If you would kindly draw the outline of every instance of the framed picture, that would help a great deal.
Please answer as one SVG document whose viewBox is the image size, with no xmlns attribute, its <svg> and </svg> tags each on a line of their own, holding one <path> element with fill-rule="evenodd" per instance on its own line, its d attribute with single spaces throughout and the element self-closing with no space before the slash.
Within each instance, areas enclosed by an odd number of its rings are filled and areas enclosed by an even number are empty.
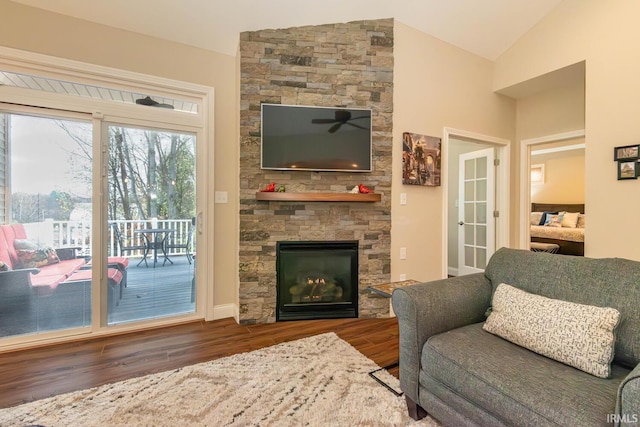
<svg viewBox="0 0 640 427">
<path fill-rule="evenodd" d="M 638 160 L 630 160 L 628 161 L 618 161 L 618 180 L 637 179 L 638 173 Z"/>
<path fill-rule="evenodd" d="M 441 186 L 441 138 L 405 132 L 403 134 L 403 143 L 402 164 L 403 168 L 402 177 L 402 183 L 410 185 L 437 186 Z"/>
<path fill-rule="evenodd" d="M 640 145 L 636 144 L 636 145 L 623 146 L 614 148 L 614 160 L 625 160 L 636 159 L 640 158 Z"/>
</svg>

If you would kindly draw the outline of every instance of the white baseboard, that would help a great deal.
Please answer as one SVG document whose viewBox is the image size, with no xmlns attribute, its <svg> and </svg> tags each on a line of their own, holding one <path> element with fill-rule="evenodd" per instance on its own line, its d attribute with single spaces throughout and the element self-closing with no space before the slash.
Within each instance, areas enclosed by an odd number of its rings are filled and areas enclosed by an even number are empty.
<svg viewBox="0 0 640 427">
<path fill-rule="evenodd" d="M 448 274 L 449 276 L 453 276 L 457 277 L 458 275 L 458 269 L 455 267 L 448 267 Z"/>
<path fill-rule="evenodd" d="M 225 318 L 234 317 L 238 321 L 238 307 L 234 304 L 225 304 L 221 305 L 214 306 L 213 311 L 213 320 L 216 320 Z"/>
</svg>

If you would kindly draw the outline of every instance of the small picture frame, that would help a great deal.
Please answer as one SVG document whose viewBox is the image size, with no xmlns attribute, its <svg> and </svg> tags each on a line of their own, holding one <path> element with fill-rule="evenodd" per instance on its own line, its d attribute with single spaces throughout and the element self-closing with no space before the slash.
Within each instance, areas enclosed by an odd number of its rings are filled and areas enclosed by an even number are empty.
<svg viewBox="0 0 640 427">
<path fill-rule="evenodd" d="M 618 180 L 637 179 L 638 175 L 638 160 L 623 160 L 618 162 Z"/>
<path fill-rule="evenodd" d="M 635 144 L 637 145 L 632 145 L 617 147 L 614 148 L 614 160 L 619 161 L 623 160 L 640 159 L 640 144 Z"/>
</svg>

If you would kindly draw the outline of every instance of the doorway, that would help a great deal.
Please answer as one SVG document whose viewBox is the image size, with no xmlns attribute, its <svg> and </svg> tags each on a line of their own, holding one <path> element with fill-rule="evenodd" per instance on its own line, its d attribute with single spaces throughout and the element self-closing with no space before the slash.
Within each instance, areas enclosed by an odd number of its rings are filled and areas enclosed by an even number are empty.
<svg viewBox="0 0 640 427">
<path fill-rule="evenodd" d="M 563 193 L 558 193 L 558 185 L 552 186 L 554 191 L 547 190 L 543 191 L 541 185 L 549 184 L 548 180 L 552 171 L 543 163 L 545 158 L 540 155 L 577 149 L 585 150 L 585 133 L 584 129 L 524 140 L 520 144 L 520 162 L 521 166 L 520 177 L 520 188 L 521 202 L 520 206 L 519 249 L 529 249 L 531 237 L 531 202 L 562 204 L 573 204 L 584 203 L 584 169 L 581 177 L 582 193 L 582 201 L 576 198 L 575 187 L 568 189 Z M 536 172 L 541 173 L 540 182 L 532 182 L 532 165 L 537 165 Z M 538 197 L 552 198 L 549 200 L 543 200 Z M 533 159 L 538 159 L 535 164 Z M 575 175 L 571 179 L 576 180 Z"/>
<path fill-rule="evenodd" d="M 445 253 L 443 271 L 446 276 L 458 276 L 484 270 L 486 263 L 497 247 L 507 246 L 509 237 L 508 222 L 509 166 L 509 141 L 497 138 L 454 129 L 445 129 L 443 155 L 447 162 L 447 172 L 443 177 L 443 185 L 445 189 L 445 212 L 443 216 L 444 225 L 447 235 L 443 240 Z M 462 157 L 462 162 L 469 167 L 460 167 Z M 494 174 L 495 180 L 489 178 Z"/>
</svg>

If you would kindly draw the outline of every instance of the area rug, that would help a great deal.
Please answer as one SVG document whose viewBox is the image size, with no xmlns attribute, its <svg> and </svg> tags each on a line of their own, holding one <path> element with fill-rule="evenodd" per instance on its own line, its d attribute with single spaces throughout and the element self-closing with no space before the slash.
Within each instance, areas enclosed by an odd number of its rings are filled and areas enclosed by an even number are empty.
<svg viewBox="0 0 640 427">
<path fill-rule="evenodd" d="M 397 397 L 370 377 L 367 373 L 379 367 L 334 333 L 327 333 L 216 360 L 62 395 L 0 410 L 0 426 L 189 426 L 430 426 L 440 425 L 430 417 L 415 423 L 408 415 L 404 397 Z M 398 387 L 398 380 L 383 370 L 378 376 L 393 387 Z"/>
</svg>

